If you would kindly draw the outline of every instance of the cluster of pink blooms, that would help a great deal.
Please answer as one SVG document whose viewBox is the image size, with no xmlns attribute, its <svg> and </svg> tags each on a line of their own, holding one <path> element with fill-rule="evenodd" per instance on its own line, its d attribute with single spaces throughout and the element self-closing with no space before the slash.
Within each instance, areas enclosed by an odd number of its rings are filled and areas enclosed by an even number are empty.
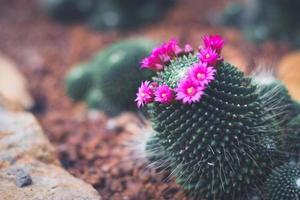
<svg viewBox="0 0 300 200">
<path fill-rule="evenodd" d="M 221 60 L 220 54 L 224 44 L 224 40 L 218 35 L 211 36 L 204 36 L 203 39 L 204 47 L 200 48 L 198 56 L 199 62 L 189 68 L 186 76 L 178 82 L 177 88 L 173 89 L 165 84 L 159 85 L 155 82 L 151 83 L 148 81 L 143 81 L 138 90 L 136 101 L 138 107 L 144 106 L 144 105 L 155 101 L 164 104 L 169 104 L 174 101 L 174 99 L 182 101 L 185 104 L 189 104 L 200 101 L 206 87 L 209 83 L 215 79 L 216 67 L 217 63 Z M 164 69 L 165 64 L 182 53 L 189 53 L 194 51 L 190 45 L 186 45 L 184 51 L 180 48 L 176 40 L 172 39 L 172 40 L 153 50 L 150 56 L 143 60 L 141 68 L 147 68 L 156 71 L 160 71 Z"/>
<path fill-rule="evenodd" d="M 150 56 L 142 60 L 141 64 L 141 68 L 144 69 L 149 69 L 155 71 L 159 71 L 163 70 L 164 65 L 170 61 L 170 60 L 184 52 L 187 53 L 194 51 L 191 45 L 186 45 L 184 50 L 179 47 L 177 40 L 173 39 L 172 39 L 168 42 L 163 44 L 160 47 L 156 48 L 152 51 Z"/>
</svg>

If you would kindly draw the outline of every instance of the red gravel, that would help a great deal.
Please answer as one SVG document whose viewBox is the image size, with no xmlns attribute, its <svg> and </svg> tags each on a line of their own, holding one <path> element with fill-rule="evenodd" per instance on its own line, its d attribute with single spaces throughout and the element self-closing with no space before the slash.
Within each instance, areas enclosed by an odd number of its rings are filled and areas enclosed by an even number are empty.
<svg viewBox="0 0 300 200">
<path fill-rule="evenodd" d="M 66 73 L 72 65 L 87 59 L 103 47 L 118 39 L 141 34 L 162 40 L 177 36 L 182 42 L 197 44 L 202 34 L 206 32 L 219 32 L 225 36 L 231 48 L 236 50 L 239 54 L 232 53 L 232 56 L 245 55 L 243 61 L 248 61 L 251 56 L 261 55 L 255 61 L 265 57 L 273 59 L 278 55 L 285 53 L 288 48 L 282 46 L 278 52 L 278 46 L 271 43 L 264 44 L 260 50 L 254 48 L 245 42 L 237 31 L 231 29 L 211 27 L 204 18 L 223 6 L 224 0 L 213 1 L 195 0 L 182 0 L 176 8 L 163 20 L 159 24 L 149 25 L 132 31 L 118 32 L 98 33 L 79 25 L 67 27 L 55 23 L 48 19 L 39 9 L 35 0 L 0 0 L 0 50 L 15 59 L 21 70 L 28 78 L 31 91 L 36 100 L 37 104 L 33 111 L 37 116 L 50 140 L 56 146 L 63 165 L 73 174 L 91 184 L 96 188 L 105 200 L 135 199 L 139 200 L 148 199 L 162 199 L 183 200 L 188 198 L 176 183 L 168 178 L 168 173 L 158 174 L 153 170 L 146 168 L 146 164 L 131 159 L 129 148 L 123 144 L 135 135 L 127 130 L 109 131 L 105 128 L 108 119 L 104 114 L 99 114 L 92 119 L 83 105 L 71 102 L 65 94 L 63 80 Z"/>
</svg>

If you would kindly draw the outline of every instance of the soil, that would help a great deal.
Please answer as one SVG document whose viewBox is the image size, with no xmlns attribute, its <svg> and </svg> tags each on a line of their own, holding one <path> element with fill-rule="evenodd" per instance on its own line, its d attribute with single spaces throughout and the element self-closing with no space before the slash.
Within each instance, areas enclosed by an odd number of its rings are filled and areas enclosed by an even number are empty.
<svg viewBox="0 0 300 200">
<path fill-rule="evenodd" d="M 188 42 L 195 45 L 199 43 L 201 36 L 205 33 L 220 33 L 225 37 L 230 48 L 241 53 L 232 56 L 244 55 L 245 66 L 252 68 L 256 62 L 263 62 L 272 65 L 284 54 L 290 50 L 289 46 L 285 44 L 277 44 L 273 42 L 267 42 L 258 47 L 252 45 L 245 41 L 238 30 L 226 27 L 217 27 L 208 23 L 208 18 L 213 19 L 218 11 L 225 5 L 226 0 L 211 1 L 207 0 L 181 0 L 159 23 L 148 25 L 131 30 L 123 31 L 96 32 L 83 25 L 64 26 L 57 23 L 48 18 L 38 5 L 37 0 L 0 0 L 0 50 L 14 59 L 17 63 L 19 68 L 28 79 L 31 92 L 35 99 L 36 105 L 31 111 L 37 116 L 50 140 L 57 148 L 58 154 L 63 165 L 69 172 L 94 186 L 105 200 L 135 199 L 139 200 L 148 199 L 180 200 L 191 199 L 172 179 L 167 172 L 160 173 L 148 167 L 146 163 L 141 159 L 137 162 L 126 142 L 135 137 L 137 133 L 123 129 L 113 130 L 106 128 L 109 117 L 102 113 L 88 111 L 82 103 L 74 103 L 66 96 L 64 88 L 64 76 L 74 64 L 85 61 L 104 47 L 119 39 L 141 35 L 145 35 L 155 39 L 164 40 L 174 37 L 179 38 L 181 42 Z M 130 115 L 124 115 L 131 119 Z"/>
</svg>

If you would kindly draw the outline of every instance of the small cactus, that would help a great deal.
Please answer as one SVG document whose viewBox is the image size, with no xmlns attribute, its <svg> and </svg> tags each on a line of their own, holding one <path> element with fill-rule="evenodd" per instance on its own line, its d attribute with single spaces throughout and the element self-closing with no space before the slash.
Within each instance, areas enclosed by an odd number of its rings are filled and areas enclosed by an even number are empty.
<svg viewBox="0 0 300 200">
<path fill-rule="evenodd" d="M 165 1 L 157 0 L 85 0 L 41 0 L 42 4 L 46 9 L 51 17 L 63 23 L 83 21 L 89 25 L 96 29 L 104 30 L 109 29 L 121 29 L 133 27 L 137 26 L 144 23 L 151 22 L 155 20 L 160 18 L 165 12 L 174 2 L 174 0 L 163 0 Z"/>
<path fill-rule="evenodd" d="M 289 0 L 288 3 L 283 0 L 248 0 L 243 3 L 233 3 L 229 4 L 224 13 L 223 19 L 225 19 L 224 23 L 227 25 L 232 25 L 240 27 L 245 34 L 250 40 L 258 42 L 270 39 L 274 39 L 287 41 L 291 42 L 295 45 L 300 46 L 300 25 L 297 26 L 300 16 L 298 9 L 300 6 L 300 1 L 296 0 Z"/>
<path fill-rule="evenodd" d="M 136 0 L 100 0 L 96 6 L 94 11 L 89 18 L 87 23 L 93 27 L 97 29 L 124 29 L 133 27 L 156 20 L 163 16 L 165 12 L 174 2 L 174 0 L 163 0 L 165 1 L 157 0 L 142 0 L 144 1 Z"/>
<path fill-rule="evenodd" d="M 50 17 L 63 23 L 71 23 L 85 20 L 89 14 L 93 9 L 94 0 L 40 0 L 41 4 L 47 12 Z"/>
<path fill-rule="evenodd" d="M 300 198 L 300 167 L 298 163 L 292 162 L 291 163 L 287 163 L 274 169 L 272 173 L 270 175 L 267 181 L 266 186 L 266 199 L 269 200 L 295 200 Z"/>
<path fill-rule="evenodd" d="M 155 133 L 154 137 L 165 156 L 156 157 L 154 161 L 167 160 L 177 182 L 196 196 L 209 199 L 239 199 L 248 188 L 258 184 L 265 179 L 271 168 L 277 163 L 276 158 L 281 146 L 281 140 L 279 124 L 272 115 L 265 108 L 265 104 L 251 78 L 245 77 L 243 73 L 229 63 L 224 62 L 220 54 L 223 46 L 223 39 L 219 36 L 204 36 L 204 47 L 197 53 L 193 51 L 190 45 L 186 45 L 184 49 L 179 48 L 177 42 L 173 40 L 154 50 L 151 55 L 142 61 L 142 67 L 156 71 L 157 75 L 153 77 L 153 82 L 144 81 L 139 89 L 136 100 L 138 107 L 147 105 Z"/>
<path fill-rule="evenodd" d="M 151 50 L 154 46 L 155 42 L 145 39 L 140 38 L 135 40 L 131 39 L 116 43 L 100 52 L 88 63 L 77 66 L 70 71 L 66 78 L 66 92 L 74 101 L 86 101 L 89 108 L 101 109 L 112 115 L 117 114 L 122 111 L 131 110 L 135 110 L 135 106 L 133 102 L 133 97 L 138 86 L 141 80 L 152 78 L 153 73 L 149 71 L 140 71 L 138 67 L 140 59 L 148 55 Z"/>
<path fill-rule="evenodd" d="M 71 70 L 66 78 L 67 93 L 73 100 L 78 101 L 84 99 L 87 94 L 89 90 L 92 86 L 93 84 L 91 67 L 87 67 L 86 64 L 79 64 L 81 65 L 76 65 L 73 70 Z"/>
</svg>

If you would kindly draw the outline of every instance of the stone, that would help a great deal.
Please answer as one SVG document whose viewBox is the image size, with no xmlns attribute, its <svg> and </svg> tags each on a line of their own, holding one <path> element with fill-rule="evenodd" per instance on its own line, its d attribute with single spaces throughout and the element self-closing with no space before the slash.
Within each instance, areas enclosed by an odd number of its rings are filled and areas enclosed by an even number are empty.
<svg viewBox="0 0 300 200">
<path fill-rule="evenodd" d="M 0 77 L 0 94 L 2 95 L 17 107 L 24 109 L 28 109 L 32 107 L 34 103 L 33 99 L 30 94 L 28 90 L 28 87 L 27 82 L 25 78 L 22 73 L 18 70 L 16 63 L 15 63 L 10 59 L 7 56 L 3 55 L 0 51 L 0 72 L 1 70 Z"/>
<path fill-rule="evenodd" d="M 296 100 L 300 101 L 300 51 L 298 51 L 289 54 L 283 57 L 279 63 L 278 68 L 278 76 L 286 85 L 289 91 L 291 96 Z"/>
<path fill-rule="evenodd" d="M 13 112 L 3 107 L 3 103 L 0 98 L 0 199 L 3 200 L 100 200 L 101 198 L 96 190 L 90 185 L 72 176 L 65 170 L 61 166 L 56 156 L 54 148 L 47 139 L 37 121 L 32 114 L 24 112 Z"/>
<path fill-rule="evenodd" d="M 15 182 L 17 187 L 22 187 L 30 185 L 32 183 L 32 179 L 30 175 L 22 169 L 20 170 L 18 170 L 17 174 L 16 172 Z"/>
</svg>

